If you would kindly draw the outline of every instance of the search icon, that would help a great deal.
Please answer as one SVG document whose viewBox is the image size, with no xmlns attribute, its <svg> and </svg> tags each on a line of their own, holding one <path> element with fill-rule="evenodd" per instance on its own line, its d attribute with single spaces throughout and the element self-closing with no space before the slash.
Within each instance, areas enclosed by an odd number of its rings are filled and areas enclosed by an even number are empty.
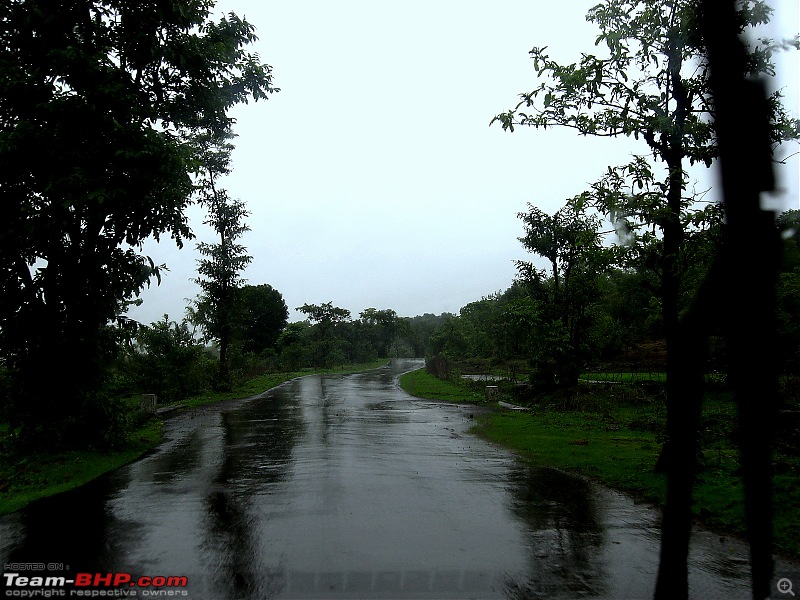
<svg viewBox="0 0 800 600">
<path fill-rule="evenodd" d="M 793 585 L 792 581 L 787 578 L 780 578 L 777 583 L 777 588 L 780 593 L 785 594 L 790 594 L 792 597 L 796 596 L 792 589 Z"/>
</svg>

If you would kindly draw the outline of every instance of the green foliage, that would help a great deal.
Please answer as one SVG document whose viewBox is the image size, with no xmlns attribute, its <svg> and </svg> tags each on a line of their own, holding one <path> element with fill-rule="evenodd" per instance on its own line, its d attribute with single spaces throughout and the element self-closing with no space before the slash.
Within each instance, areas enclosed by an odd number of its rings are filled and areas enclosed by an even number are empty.
<svg viewBox="0 0 800 600">
<path fill-rule="evenodd" d="M 528 338 L 536 312 L 521 286 L 514 284 L 507 292 L 494 294 L 464 306 L 457 316 L 445 313 L 438 320 L 438 327 L 429 334 L 428 355 L 441 354 L 451 358 L 461 360 L 470 358 L 491 357 L 497 361 L 505 363 L 513 359 L 528 356 Z"/>
<path fill-rule="evenodd" d="M 309 316 L 305 321 L 298 323 L 289 323 L 278 337 L 275 345 L 279 362 L 285 369 L 295 369 L 305 366 L 327 368 L 346 363 L 358 363 L 380 358 L 415 356 L 418 347 L 427 347 L 429 338 L 435 326 L 429 317 L 439 323 L 439 318 L 428 315 L 411 319 L 399 317 L 393 309 L 365 308 L 356 320 L 351 319 L 350 311 L 333 305 L 329 302 L 321 305 L 306 304 L 295 309 Z"/>
<path fill-rule="evenodd" d="M 618 258 L 619 251 L 602 246 L 599 217 L 586 212 L 585 196 L 578 196 L 568 201 L 564 207 L 550 216 L 532 205 L 528 205 L 528 212 L 519 214 L 525 225 L 525 237 L 519 238 L 526 250 L 547 259 L 551 266 L 550 273 L 536 268 L 530 263 L 518 260 L 517 264 L 523 286 L 528 292 L 536 317 L 532 322 L 532 331 L 529 337 L 529 356 L 535 371 L 535 381 L 544 386 L 573 386 L 585 361 L 593 354 L 591 329 L 599 320 L 592 309 L 599 299 L 601 276 L 609 271 Z"/>
<path fill-rule="evenodd" d="M 778 348 L 776 354 L 781 360 L 780 368 L 784 373 L 800 374 L 800 210 L 789 210 L 780 215 L 777 220 L 777 225 L 783 236 L 783 262 L 777 288 L 778 314 Z"/>
<path fill-rule="evenodd" d="M 719 154 L 713 121 L 714 111 L 704 42 L 699 36 L 697 3 L 691 0 L 673 0 L 656 4 L 642 0 L 605 0 L 590 10 L 586 19 L 599 27 L 594 53 L 583 53 L 577 63 L 561 64 L 552 59 L 541 46 L 530 51 L 538 82 L 532 91 L 520 94 L 521 101 L 512 109 L 493 118 L 509 131 L 520 125 L 541 129 L 557 126 L 571 128 L 581 134 L 608 137 L 627 136 L 644 141 L 649 154 L 635 155 L 629 164 L 610 168 L 583 197 L 614 222 L 622 239 L 634 248 L 629 254 L 629 266 L 653 269 L 660 279 L 659 291 L 666 335 L 675 330 L 682 304 L 693 295 L 693 289 L 703 272 L 721 217 L 720 208 L 703 202 L 694 192 L 687 195 L 686 163 L 710 166 Z M 800 122 L 791 119 L 780 103 L 779 91 L 770 98 L 772 145 L 800 137 Z M 772 53 L 783 45 L 762 38 L 748 49 L 750 76 L 773 75 Z M 749 0 L 738 4 L 739 30 L 768 22 L 772 11 L 765 2 Z M 788 46 L 799 47 L 796 39 Z"/>
<path fill-rule="evenodd" d="M 267 284 L 261 284 L 256 286 L 246 285 L 239 288 L 237 298 L 236 332 L 235 336 L 241 340 L 243 353 L 260 354 L 269 349 L 274 348 L 281 333 L 287 325 L 288 317 L 288 308 L 280 292 Z"/>
<path fill-rule="evenodd" d="M 230 198 L 226 190 L 216 187 L 217 178 L 230 172 L 229 161 L 232 146 L 228 141 L 232 136 L 229 131 L 218 135 L 203 134 L 194 138 L 199 153 L 203 158 L 199 188 L 200 202 L 207 207 L 208 215 L 204 223 L 213 228 L 219 238 L 217 243 L 198 242 L 197 249 L 204 258 L 198 260 L 198 278 L 194 280 L 202 289 L 190 313 L 191 320 L 203 330 L 205 341 L 216 341 L 220 351 L 218 384 L 223 389 L 229 389 L 232 384 L 229 371 L 229 350 L 234 339 L 237 317 L 237 302 L 242 281 L 241 273 L 253 258 L 246 254 L 246 248 L 237 242 L 249 228 L 243 220 L 250 214 L 241 200 Z"/>
<path fill-rule="evenodd" d="M 654 382 L 664 383 L 666 380 L 666 374 L 662 372 L 589 372 L 581 375 L 580 379 L 588 381 L 597 381 L 619 383 Z"/>
<path fill-rule="evenodd" d="M 346 322 L 350 319 L 351 314 L 349 310 L 333 306 L 331 301 L 321 305 L 305 304 L 295 309 L 307 315 L 309 321 L 316 325 L 320 325 L 319 333 L 319 337 L 323 338 L 338 324 Z"/>
<path fill-rule="evenodd" d="M 440 380 L 451 380 L 452 368 L 450 362 L 445 355 L 435 355 L 425 360 L 425 371 Z"/>
<path fill-rule="evenodd" d="M 162 320 L 141 328 L 136 339 L 136 344 L 123 359 L 121 368 L 126 372 L 136 392 L 157 394 L 159 403 L 167 403 L 183 399 L 203 391 L 211 385 L 211 378 L 215 368 L 215 363 L 197 342 L 186 321 L 179 323 L 170 321 L 166 314 Z"/>
<path fill-rule="evenodd" d="M 311 340 L 311 325 L 306 321 L 301 322 L 289 323 L 284 330 L 279 336 L 277 342 L 281 364 L 283 369 L 293 371 L 300 368 L 308 363 L 309 348 Z"/>
<path fill-rule="evenodd" d="M 362 344 L 370 346 L 370 353 L 375 356 L 387 358 L 391 356 L 391 352 L 400 333 L 407 330 L 406 322 L 400 319 L 395 311 L 391 309 L 380 310 L 373 308 L 368 308 L 361 312 L 359 321 L 364 331 L 361 336 Z"/>
<path fill-rule="evenodd" d="M 169 236 L 180 246 L 191 235 L 184 212 L 195 191 L 192 178 L 202 160 L 189 140 L 189 131 L 220 134 L 232 124 L 226 110 L 248 98 L 261 99 L 273 91 L 270 68 L 244 49 L 255 38 L 252 25 L 230 13 L 217 23 L 209 21 L 210 3 L 203 1 L 145 1 L 132 3 L 53 4 L 46 7 L 34 2 L 6 2 L 0 28 L 0 183 L 7 209 L 0 230 L 0 354 L 13 380 L 8 412 L 15 439 L 33 446 L 101 444 L 108 432 L 104 417 L 112 408 L 97 394 L 117 346 L 109 325 L 125 310 L 126 302 L 159 274 L 157 265 L 138 252 L 145 238 Z"/>
<path fill-rule="evenodd" d="M 443 313 L 440 315 L 436 315 L 429 313 L 424 314 L 405 319 L 407 323 L 406 335 L 409 343 L 412 348 L 411 356 L 416 357 L 424 357 L 435 353 L 437 351 L 433 347 L 433 337 L 442 324 L 454 316 L 449 313 Z"/>
<path fill-rule="evenodd" d="M 595 350 L 599 359 L 613 354 L 622 349 L 630 348 L 645 339 L 663 339 L 663 330 L 661 318 L 661 308 L 657 295 L 658 281 L 654 274 L 648 270 L 614 269 L 598 280 L 599 292 L 598 302 L 592 309 L 593 324 L 588 335 L 594 337 L 590 344 Z"/>
<path fill-rule="evenodd" d="M 308 320 L 313 324 L 312 336 L 309 344 L 309 348 L 313 363 L 316 367 L 330 367 L 337 363 L 341 364 L 346 361 L 345 342 L 342 335 L 345 323 L 349 322 L 350 316 L 350 310 L 332 306 L 332 301 L 321 305 L 306 304 L 295 309 L 309 316 Z"/>
<path fill-rule="evenodd" d="M 557 125 L 572 128 L 585 135 L 616 136 L 621 135 L 644 139 L 655 153 L 662 155 L 679 135 L 688 160 L 709 165 L 717 155 L 712 122 L 708 117 L 713 109 L 703 42 L 698 35 L 696 3 L 689 0 L 671 0 L 657 5 L 643 0 L 605 0 L 587 12 L 587 20 L 597 25 L 600 31 L 594 42 L 596 53 L 583 53 L 578 62 L 563 65 L 550 58 L 545 47 L 535 47 L 529 52 L 540 83 L 532 91 L 520 94 L 521 100 L 515 108 L 494 117 L 507 130 L 519 125 L 545 128 Z M 773 53 L 785 44 L 767 39 L 760 39 L 749 49 L 751 76 L 774 75 Z M 773 10 L 762 0 L 749 0 L 739 4 L 740 31 L 769 21 Z M 798 127 L 780 107 L 780 91 L 773 95 L 774 123 L 788 126 L 773 129 L 774 143 L 798 137 Z M 797 39 L 789 45 L 797 48 Z"/>
</svg>

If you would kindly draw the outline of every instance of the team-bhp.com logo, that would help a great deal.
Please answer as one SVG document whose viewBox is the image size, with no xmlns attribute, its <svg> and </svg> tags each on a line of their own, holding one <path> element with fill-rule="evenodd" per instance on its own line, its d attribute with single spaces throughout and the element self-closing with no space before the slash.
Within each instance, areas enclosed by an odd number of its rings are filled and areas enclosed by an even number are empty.
<svg viewBox="0 0 800 600">
<path fill-rule="evenodd" d="M 88 573 L 80 572 L 70 576 L 41 575 L 28 573 L 8 572 L 2 574 L 6 597 L 29 598 L 76 597 L 188 597 L 188 578 L 184 576 L 145 576 L 135 577 L 127 572 L 105 573 Z"/>
</svg>

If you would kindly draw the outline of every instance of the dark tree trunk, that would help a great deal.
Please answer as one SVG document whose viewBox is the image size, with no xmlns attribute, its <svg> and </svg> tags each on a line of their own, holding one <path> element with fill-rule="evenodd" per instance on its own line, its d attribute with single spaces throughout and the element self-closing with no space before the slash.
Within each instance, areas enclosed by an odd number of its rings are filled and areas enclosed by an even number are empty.
<svg viewBox="0 0 800 600">
<path fill-rule="evenodd" d="M 685 319 L 675 327 L 668 353 L 668 496 L 664 514 L 661 559 L 655 595 L 656 599 L 688 597 L 687 557 L 690 526 L 691 491 L 697 445 L 697 428 L 702 395 L 702 348 L 707 339 L 707 322 L 715 313 L 722 312 L 730 342 L 730 372 L 738 407 L 742 471 L 745 490 L 745 510 L 751 553 L 752 593 L 754 600 L 769 597 L 772 568 L 771 427 L 774 421 L 777 380 L 773 354 L 776 306 L 775 291 L 780 244 L 772 214 L 759 209 L 759 192 L 772 187 L 769 111 L 762 86 L 745 81 L 746 63 L 744 47 L 738 39 L 734 2 L 724 3 L 701 1 L 702 27 L 708 50 L 728 226 L 725 244 Z M 708 298 L 722 298 L 721 303 Z"/>
<path fill-rule="evenodd" d="M 680 269 L 680 255 L 683 238 L 683 230 L 680 220 L 683 189 L 684 127 L 689 101 L 680 73 L 681 63 L 681 43 L 677 32 L 670 32 L 669 67 L 672 97 L 675 104 L 673 129 L 662 136 L 662 154 L 669 170 L 667 201 L 669 212 L 663 227 L 663 244 L 662 301 L 667 350 L 667 437 L 658 466 L 666 471 L 668 484 L 662 524 L 661 557 L 655 595 L 656 600 L 688 598 L 688 575 L 687 564 L 691 523 L 691 499 L 697 449 L 697 434 L 703 386 L 703 352 L 695 323 L 682 323 L 679 317 L 681 280 Z"/>
<path fill-rule="evenodd" d="M 773 188 L 770 136 L 770 110 L 762 84 L 745 80 L 746 66 L 743 46 L 736 37 L 734 2 L 724 5 L 707 3 L 704 30 L 708 43 L 712 77 L 711 81 L 717 112 L 717 123 L 728 229 L 728 308 L 727 315 L 730 345 L 730 375 L 738 408 L 742 472 L 745 495 L 745 513 L 751 556 L 752 593 L 754 600 L 769 597 L 773 569 L 772 552 L 772 431 L 776 417 L 777 379 L 775 344 L 777 303 L 776 292 L 781 245 L 773 213 L 760 209 L 760 192 Z M 715 9 L 720 14 L 711 21 L 710 12 Z"/>
</svg>

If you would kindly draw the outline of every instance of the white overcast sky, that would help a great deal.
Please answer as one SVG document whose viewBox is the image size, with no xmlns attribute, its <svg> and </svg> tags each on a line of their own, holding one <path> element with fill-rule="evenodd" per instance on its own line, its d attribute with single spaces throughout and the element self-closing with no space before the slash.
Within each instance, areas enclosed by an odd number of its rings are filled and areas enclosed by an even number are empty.
<svg viewBox="0 0 800 600">
<path fill-rule="evenodd" d="M 518 214 L 530 202 L 551 213 L 600 177 L 606 166 L 626 163 L 632 153 L 647 153 L 642 141 L 583 138 L 571 131 L 520 129 L 511 134 L 488 124 L 494 115 L 514 106 L 518 93 L 535 88 L 535 73 L 527 52 L 534 46 L 548 46 L 550 55 L 563 62 L 575 62 L 582 52 L 592 52 L 597 30 L 584 16 L 599 0 L 505 0 L 307 1 L 221 0 L 214 13 L 235 12 L 256 26 L 259 40 L 252 48 L 274 69 L 274 84 L 282 90 L 266 101 L 236 107 L 234 170 L 224 183 L 231 195 L 248 203 L 250 232 L 242 239 L 254 260 L 244 275 L 251 285 L 269 283 L 284 295 L 293 321 L 303 319 L 294 307 L 327 302 L 351 310 L 355 319 L 364 308 L 391 308 L 403 316 L 457 311 L 467 303 L 509 287 L 515 274 L 514 259 L 528 259 L 517 238 L 523 234 Z M 179 252 L 170 240 L 145 244 L 144 252 L 169 268 L 162 281 L 142 293 L 143 304 L 128 314 L 146 325 L 167 313 L 173 321 L 183 318 L 187 299 L 197 295 L 195 239 Z M 798 208 L 798 157 L 779 172 L 779 184 L 790 192 L 769 199 L 770 209 Z M 771 0 L 776 12 L 772 35 L 786 37 L 800 30 L 797 0 Z M 780 58 L 780 78 L 791 114 L 798 117 L 797 55 Z M 190 222 L 199 240 L 214 241 L 198 207 L 190 210 Z"/>
</svg>

